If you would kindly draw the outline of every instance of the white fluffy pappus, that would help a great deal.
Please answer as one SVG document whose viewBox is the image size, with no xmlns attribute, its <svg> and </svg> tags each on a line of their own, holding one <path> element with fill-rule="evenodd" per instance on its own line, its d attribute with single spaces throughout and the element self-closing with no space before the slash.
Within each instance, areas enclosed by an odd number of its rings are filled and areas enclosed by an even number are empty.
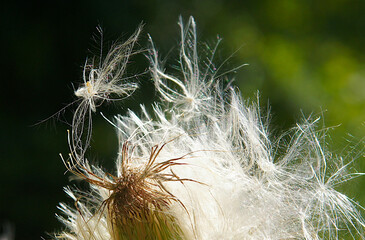
<svg viewBox="0 0 365 240">
<path fill-rule="evenodd" d="M 95 58 L 88 58 L 84 64 L 83 73 L 83 82 L 79 88 L 73 93 L 78 97 L 80 102 L 76 108 L 72 122 L 71 140 L 75 151 L 82 156 L 86 148 L 89 144 L 91 135 L 92 126 L 92 112 L 95 112 L 97 107 L 105 101 L 109 101 L 114 99 L 113 96 L 117 96 L 117 99 L 130 96 L 138 87 L 138 85 L 128 80 L 125 76 L 126 67 L 130 57 L 135 54 L 134 47 L 142 29 L 140 25 L 137 30 L 133 33 L 131 37 L 122 43 L 118 42 L 114 43 L 105 57 L 100 56 L 97 62 L 95 62 Z M 103 31 L 99 28 L 98 29 L 102 38 Z"/>
<path fill-rule="evenodd" d="M 149 55 L 151 76 L 163 102 L 154 104 L 152 113 L 148 113 L 145 107 L 141 105 L 141 116 L 130 110 L 126 116 L 116 116 L 114 125 L 118 130 L 120 149 L 116 163 L 117 177 L 123 176 L 125 156 L 125 142 L 133 146 L 128 164 L 135 169 L 150 165 L 152 152 L 155 148 L 153 164 L 163 164 L 170 161 L 175 164 L 169 164 L 154 176 L 169 177 L 169 181 L 161 182 L 155 177 L 156 189 L 165 193 L 175 201 L 168 202 L 167 207 L 162 209 L 162 213 L 171 217 L 182 233 L 178 239 L 197 239 L 201 240 L 222 239 L 304 239 L 308 240 L 327 239 L 342 239 L 346 236 L 356 239 L 364 239 L 365 222 L 361 214 L 364 209 L 353 200 L 334 189 L 337 185 L 358 176 L 363 173 L 348 173 L 347 169 L 352 160 L 347 163 L 340 157 L 335 156 L 325 150 L 325 140 L 326 132 L 317 129 L 318 119 L 311 121 L 306 119 L 283 136 L 288 142 L 272 141 L 268 128 L 267 118 L 261 116 L 257 105 L 243 101 L 238 90 L 230 86 L 223 88 L 220 75 L 211 62 L 213 57 L 209 58 L 206 64 L 200 61 L 197 46 L 195 20 L 191 17 L 185 26 L 180 18 L 181 39 L 179 64 L 181 72 L 178 76 L 169 74 L 159 61 L 156 48 L 152 43 Z M 58 239 L 123 239 L 116 236 L 104 204 L 115 192 L 95 184 L 89 179 L 91 190 L 87 194 L 68 189 L 66 193 L 73 198 L 77 206 L 76 210 L 61 203 L 60 208 L 66 217 L 60 217 L 61 221 L 68 227 L 68 231 L 58 235 Z M 90 166 L 85 159 L 81 170 L 91 179 L 98 181 L 111 181 L 110 175 L 97 166 Z M 165 239 L 157 236 L 149 236 L 149 239 Z M 85 195 L 84 199 L 75 195 Z"/>
</svg>

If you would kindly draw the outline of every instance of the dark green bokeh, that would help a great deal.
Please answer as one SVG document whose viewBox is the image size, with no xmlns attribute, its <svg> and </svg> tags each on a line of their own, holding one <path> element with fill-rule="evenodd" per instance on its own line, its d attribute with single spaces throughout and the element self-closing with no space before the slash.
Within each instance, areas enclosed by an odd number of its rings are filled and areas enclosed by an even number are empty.
<svg viewBox="0 0 365 240">
<path fill-rule="evenodd" d="M 304 1 L 299 0 L 261 1 L 186 0 L 182 1 L 93 1 L 51 1 L 39 3 L 27 1 L 23 2 L 3 3 L 0 13 L 2 66 L 0 103 L 1 107 L 0 115 L 1 137 L 0 158 L 1 162 L 0 173 L 1 188 L 0 199 L 0 222 L 10 221 L 16 228 L 16 239 L 37 239 L 63 227 L 55 218 L 57 204 L 61 201 L 69 201 L 61 189 L 69 183 L 58 153 L 68 153 L 66 134 L 67 125 L 61 121 L 69 120 L 75 105 L 67 109 L 57 117 L 35 126 L 34 124 L 50 116 L 74 100 L 73 90 L 81 79 L 81 67 L 86 57 L 98 51 L 98 45 L 90 39 L 96 32 L 96 26 L 101 25 L 105 31 L 105 41 L 128 37 L 142 21 L 146 24 L 139 44 L 146 47 L 147 39 L 146 34 L 150 33 L 163 56 L 176 47 L 179 40 L 177 21 L 180 14 L 186 18 L 192 14 L 198 23 L 199 40 L 214 43 L 217 33 L 224 39 L 216 58 L 218 63 L 237 50 L 226 67 L 234 67 L 243 63 L 251 64 L 236 73 L 236 82 L 245 98 L 254 98 L 258 90 L 263 108 L 270 106 L 273 114 L 272 128 L 279 132 L 291 126 L 303 116 L 324 115 L 325 126 L 340 126 L 331 131 L 330 148 L 339 153 L 351 140 L 361 151 L 364 146 L 361 141 L 365 134 L 365 1 L 356 0 Z M 98 116 L 96 116 L 92 156 L 104 165 L 111 167 L 117 148 L 116 138 L 113 128 Z M 121 104 L 138 110 L 138 103 L 149 103 L 155 94 L 146 74 L 139 79 L 145 88 L 130 100 Z M 365 179 L 361 178 L 346 187 L 346 192 L 364 205 L 365 201 L 364 187 Z M 143 72 L 149 67 L 143 57 L 136 57 L 131 63 L 131 72 Z M 120 110 L 120 105 L 110 105 L 102 109 L 107 116 L 125 111 L 126 107 Z M 358 170 L 365 171 L 364 160 L 361 155 L 355 165 Z"/>
</svg>

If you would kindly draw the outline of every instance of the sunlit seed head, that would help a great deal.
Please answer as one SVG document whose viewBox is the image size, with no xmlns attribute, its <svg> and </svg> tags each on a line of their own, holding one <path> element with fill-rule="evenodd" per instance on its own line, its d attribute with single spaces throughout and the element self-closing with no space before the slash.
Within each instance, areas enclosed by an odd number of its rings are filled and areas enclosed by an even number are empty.
<svg viewBox="0 0 365 240">
<path fill-rule="evenodd" d="M 182 164 L 176 162 L 182 158 L 177 158 L 170 160 L 156 162 L 157 157 L 162 150 L 164 146 L 153 146 L 149 159 L 145 164 L 132 166 L 132 161 L 129 150 L 129 142 L 123 144 L 121 173 L 118 177 L 108 173 L 95 172 L 89 166 L 87 162 L 73 159 L 71 154 L 71 159 L 65 163 L 67 169 L 79 178 L 83 179 L 95 187 L 108 191 L 108 195 L 102 202 L 95 214 L 103 214 L 105 208 L 108 220 L 113 227 L 114 235 L 115 239 L 145 239 L 139 234 L 148 234 L 145 236 L 156 236 L 163 235 L 169 240 L 172 236 L 175 239 L 182 239 L 184 235 L 179 226 L 175 218 L 169 212 L 170 205 L 174 203 L 182 204 L 179 200 L 168 191 L 164 185 L 168 181 L 187 181 L 186 179 L 182 180 L 175 174 L 166 172 L 171 166 Z M 84 220 L 88 221 L 86 215 Z"/>
</svg>

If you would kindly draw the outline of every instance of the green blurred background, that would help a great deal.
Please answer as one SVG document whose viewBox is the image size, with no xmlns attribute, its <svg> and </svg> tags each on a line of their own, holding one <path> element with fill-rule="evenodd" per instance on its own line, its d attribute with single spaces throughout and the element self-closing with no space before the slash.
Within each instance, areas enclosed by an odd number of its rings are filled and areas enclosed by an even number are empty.
<svg viewBox="0 0 365 240">
<path fill-rule="evenodd" d="M 292 126 L 305 115 L 323 116 L 325 126 L 339 126 L 330 131 L 330 147 L 334 152 L 346 155 L 354 144 L 360 152 L 364 147 L 363 140 L 365 130 L 365 0 L 343 0 L 321 1 L 310 0 L 246 1 L 200 0 L 166 1 L 151 0 L 145 1 L 91 1 L 49 1 L 45 2 L 29 1 L 16 1 L 3 3 L 0 12 L 1 51 L 0 138 L 0 224 L 10 221 L 15 227 L 16 239 L 38 239 L 64 227 L 55 218 L 57 204 L 62 200 L 72 204 L 61 188 L 69 184 L 65 169 L 57 153 L 67 153 L 66 129 L 70 128 L 65 122 L 70 121 L 73 106 L 58 116 L 38 125 L 34 124 L 47 118 L 74 100 L 73 90 L 81 80 L 81 69 L 86 57 L 97 51 L 99 45 L 91 39 L 100 24 L 105 32 L 105 42 L 129 36 L 141 22 L 146 23 L 139 45 L 146 46 L 148 33 L 150 33 L 163 56 L 175 51 L 179 38 L 179 30 L 176 23 L 180 14 L 186 19 L 193 14 L 198 25 L 199 40 L 214 43 L 218 34 L 224 39 L 217 54 L 217 62 L 223 62 L 231 53 L 236 52 L 229 62 L 227 68 L 246 63 L 251 64 L 237 71 L 235 84 L 239 86 L 245 98 L 254 98 L 259 90 L 261 105 L 265 110 L 271 105 L 272 118 L 271 128 L 279 133 Z M 114 129 L 97 114 L 96 118 L 92 154 L 93 158 L 109 168 L 116 154 L 117 145 Z M 138 103 L 149 103 L 156 95 L 146 75 L 138 79 L 145 88 L 129 100 L 117 105 L 108 105 L 101 110 L 108 116 L 124 112 L 127 106 L 138 111 Z M 341 189 L 365 206 L 365 178 L 359 178 Z M 141 56 L 133 59 L 130 66 L 131 72 L 141 72 L 147 69 L 147 61 Z M 364 155 L 355 153 L 359 157 L 354 167 L 360 171 L 365 171 Z M 176 55 L 170 54 L 173 61 Z"/>
</svg>

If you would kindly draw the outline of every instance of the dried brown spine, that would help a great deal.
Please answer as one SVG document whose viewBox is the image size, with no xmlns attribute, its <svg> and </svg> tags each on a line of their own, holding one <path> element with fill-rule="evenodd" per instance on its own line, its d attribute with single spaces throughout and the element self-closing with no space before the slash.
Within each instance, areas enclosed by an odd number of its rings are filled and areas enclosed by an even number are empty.
<svg viewBox="0 0 365 240">
<path fill-rule="evenodd" d="M 172 170 L 172 166 L 187 164 L 185 163 L 177 162 L 188 155 L 159 162 L 155 161 L 166 144 L 152 146 L 148 161 L 140 166 L 136 166 L 132 167 L 131 161 L 130 144 L 126 142 L 122 145 L 120 174 L 117 176 L 107 173 L 103 176 L 94 172 L 89 166 L 86 160 L 77 158 L 71 149 L 70 158 L 68 162 L 64 161 L 66 168 L 76 176 L 95 186 L 100 187 L 109 191 L 109 195 L 101 204 L 95 214 L 98 213 L 103 214 L 105 208 L 107 208 L 108 217 L 113 229 L 115 239 L 140 239 L 148 237 L 150 239 L 163 239 L 170 238 L 183 239 L 183 234 L 174 217 L 168 213 L 169 207 L 172 202 L 177 202 L 187 211 L 183 203 L 167 190 L 163 183 L 171 181 L 177 181 L 182 182 L 195 180 L 179 178 Z"/>
</svg>

